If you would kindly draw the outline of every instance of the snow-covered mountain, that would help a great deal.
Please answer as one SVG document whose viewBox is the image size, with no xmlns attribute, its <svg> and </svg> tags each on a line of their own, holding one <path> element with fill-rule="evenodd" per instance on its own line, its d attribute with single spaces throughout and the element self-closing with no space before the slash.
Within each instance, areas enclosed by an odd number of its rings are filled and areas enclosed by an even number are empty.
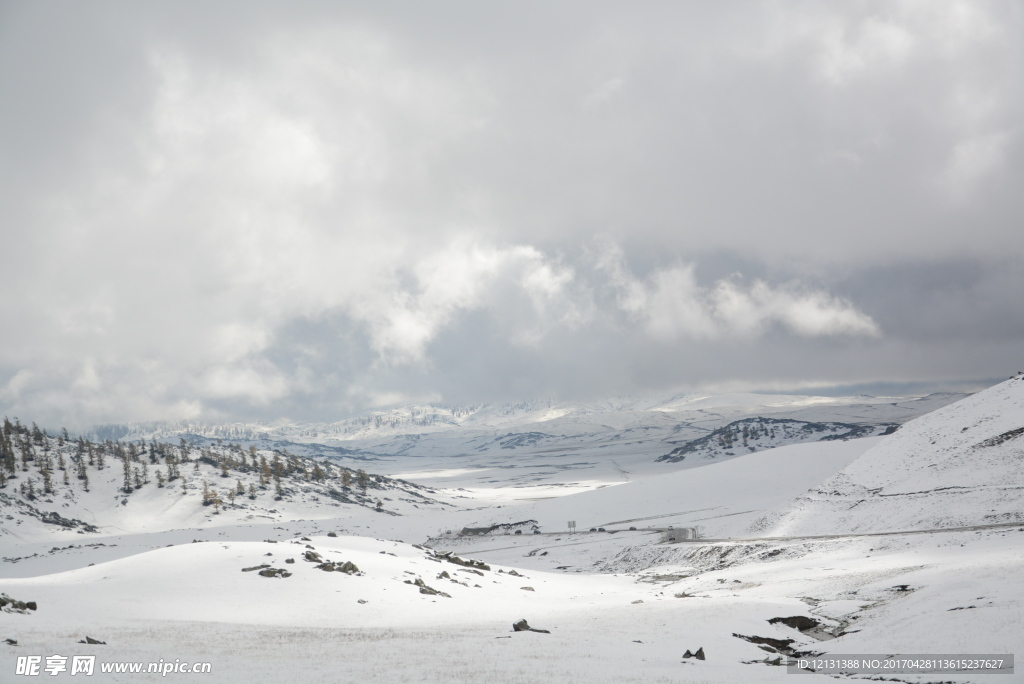
<svg viewBox="0 0 1024 684">
<path fill-rule="evenodd" d="M 830 422 L 813 422 L 788 419 L 758 417 L 735 421 L 702 437 L 677 447 L 656 460 L 671 462 L 707 460 L 725 456 L 734 456 L 738 453 L 752 453 L 790 444 L 814 441 L 846 440 L 888 434 L 896 430 L 897 424 L 857 424 Z"/>
<path fill-rule="evenodd" d="M 637 455 L 652 460 L 740 419 L 755 418 L 873 426 L 866 434 L 872 434 L 963 398 L 962 394 L 943 393 L 919 397 L 827 397 L 738 393 L 722 395 L 687 394 L 617 398 L 587 403 L 540 401 L 464 406 L 414 405 L 376 411 L 331 423 L 206 423 L 189 421 L 106 425 L 92 431 L 95 439 L 152 440 L 230 441 L 318 456 L 371 460 L 393 457 L 482 457 L 530 454 L 569 455 L 612 451 Z M 759 443 L 757 448 L 801 441 L 798 432 L 791 431 L 785 441 Z"/>
</svg>

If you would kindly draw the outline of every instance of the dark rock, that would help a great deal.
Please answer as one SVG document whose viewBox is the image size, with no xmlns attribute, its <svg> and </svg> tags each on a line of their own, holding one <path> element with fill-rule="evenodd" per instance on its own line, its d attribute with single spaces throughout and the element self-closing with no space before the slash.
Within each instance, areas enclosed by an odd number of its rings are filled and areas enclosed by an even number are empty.
<svg viewBox="0 0 1024 684">
<path fill-rule="evenodd" d="M 778 624 L 780 623 L 803 632 L 816 627 L 820 624 L 820 621 L 804 616 L 793 616 L 789 617 L 779 617 L 768 619 L 769 624 Z"/>
<path fill-rule="evenodd" d="M 695 659 L 702 660 L 702 661 L 706 659 L 704 651 L 702 647 L 700 647 L 694 654 Z"/>
<path fill-rule="evenodd" d="M 319 553 L 312 551 L 308 551 L 304 553 L 303 558 L 308 562 L 321 563 L 323 560 Z"/>
<path fill-rule="evenodd" d="M 451 555 L 450 556 L 446 554 L 445 558 L 448 562 L 459 565 L 464 567 L 475 568 L 482 570 L 491 570 L 490 566 L 483 562 L 478 560 L 466 559 L 462 559 L 457 556 Z"/>
<path fill-rule="evenodd" d="M 687 649 L 683 655 L 682 658 L 684 659 L 688 659 L 692 657 L 693 657 L 693 655 L 691 651 Z"/>
<path fill-rule="evenodd" d="M 536 590 L 532 587 L 528 586 L 525 586 L 520 588 L 521 590 L 530 591 L 532 592 Z"/>
<path fill-rule="evenodd" d="M 5 643 L 9 645 L 16 645 L 18 644 L 17 640 L 11 639 L 12 638 L 7 638 L 6 640 L 5 638 Z"/>
<path fill-rule="evenodd" d="M 793 639 L 778 639 L 755 636 L 749 636 L 733 633 L 734 637 L 756 644 L 762 644 L 770 646 L 783 653 L 788 653 L 792 651 L 791 645 L 796 641 Z"/>
<path fill-rule="evenodd" d="M 293 564 L 295 563 L 295 559 L 293 558 L 289 558 L 284 561 L 284 562 L 288 564 Z"/>
<path fill-rule="evenodd" d="M 354 574 L 359 572 L 358 568 L 355 564 L 350 561 L 346 561 L 335 568 L 337 571 L 348 574 Z"/>
<path fill-rule="evenodd" d="M 524 631 L 528 631 L 540 633 L 550 633 L 550 630 L 545 630 L 537 629 L 530 627 L 525 619 L 521 619 L 520 621 L 513 623 L 513 630 L 516 632 Z"/>
<path fill-rule="evenodd" d="M 335 537 L 339 536 L 335 532 L 331 531 L 332 532 L 328 532 L 327 536 L 330 537 Z"/>
<path fill-rule="evenodd" d="M 450 579 L 450 574 L 446 571 L 442 571 L 441 573 L 437 575 L 436 579 Z"/>
<path fill-rule="evenodd" d="M 269 578 L 278 577 L 285 578 L 290 577 L 292 573 L 282 569 L 274 568 L 266 568 L 259 571 L 258 575 L 265 577 L 271 577 Z"/>
<path fill-rule="evenodd" d="M 106 641 L 101 641 L 88 636 L 86 636 L 84 640 L 79 640 L 78 644 L 79 643 L 93 645 L 106 645 Z"/>
<path fill-rule="evenodd" d="M 241 572 L 249 572 L 269 568 L 269 564 L 263 564 L 242 569 Z"/>
</svg>

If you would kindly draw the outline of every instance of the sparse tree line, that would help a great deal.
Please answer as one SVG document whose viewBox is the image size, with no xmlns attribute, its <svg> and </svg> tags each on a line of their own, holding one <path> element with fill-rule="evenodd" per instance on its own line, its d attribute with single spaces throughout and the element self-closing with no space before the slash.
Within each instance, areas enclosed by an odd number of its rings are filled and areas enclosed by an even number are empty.
<svg viewBox="0 0 1024 684">
<path fill-rule="evenodd" d="M 236 482 L 218 491 L 203 479 L 202 505 L 214 505 L 218 513 L 226 498 L 233 505 L 236 498 L 246 496 L 254 501 L 261 491 L 273 490 L 274 500 L 280 500 L 287 494 L 283 482 L 338 483 L 344 489 L 359 488 L 365 497 L 367 488 L 380 486 L 382 478 L 365 472 L 290 454 L 285 450 L 273 450 L 269 455 L 252 445 L 246 450 L 239 444 L 225 444 L 218 438 L 216 447 L 198 447 L 181 438 L 177 446 L 152 440 L 94 442 L 79 436 L 73 439 L 65 428 L 54 438 L 34 423 L 29 428 L 16 418 L 12 421 L 5 417 L 0 435 L 0 488 L 6 488 L 18 480 L 18 491 L 29 500 L 55 493 L 59 485 L 70 488 L 76 485 L 86 492 L 90 491 L 90 473 L 119 465 L 123 476 L 119 490 L 126 496 L 150 484 L 160 488 L 180 485 L 182 496 L 189 492 L 189 479 L 185 474 L 191 470 L 193 481 L 203 476 L 203 465 L 208 466 L 225 479 L 235 478 Z M 250 483 L 246 487 L 239 475 L 245 473 Z"/>
</svg>

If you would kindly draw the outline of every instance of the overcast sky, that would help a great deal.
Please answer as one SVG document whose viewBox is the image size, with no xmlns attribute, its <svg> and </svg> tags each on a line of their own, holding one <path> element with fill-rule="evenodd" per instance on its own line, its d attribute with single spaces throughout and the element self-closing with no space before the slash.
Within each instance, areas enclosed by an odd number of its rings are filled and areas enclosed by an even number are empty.
<svg viewBox="0 0 1024 684">
<path fill-rule="evenodd" d="M 49 425 L 179 418 L 328 420 L 376 406 L 415 401 L 466 402 L 547 397 L 569 400 L 680 389 L 833 391 L 841 387 L 965 387 L 1024 370 L 1024 6 L 1005 2 L 381 2 L 0 2 L 0 412 Z"/>
</svg>

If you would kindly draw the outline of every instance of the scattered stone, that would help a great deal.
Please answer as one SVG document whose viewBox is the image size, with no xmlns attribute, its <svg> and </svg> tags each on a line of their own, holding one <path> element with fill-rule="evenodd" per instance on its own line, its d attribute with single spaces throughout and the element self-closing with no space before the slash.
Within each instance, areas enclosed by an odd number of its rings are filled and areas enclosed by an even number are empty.
<svg viewBox="0 0 1024 684">
<path fill-rule="evenodd" d="M 525 587 L 520 587 L 521 590 L 527 591 L 531 591 L 532 592 L 536 590 L 532 587 L 528 586 L 523 586 Z"/>
<path fill-rule="evenodd" d="M 523 576 L 514 569 L 513 569 L 508 572 L 509 575 L 514 576 L 521 577 Z"/>
<path fill-rule="evenodd" d="M 5 594 L 0 594 L 0 610 L 7 612 L 19 612 L 24 613 L 29 610 L 33 611 L 37 610 L 37 606 L 36 602 L 32 601 L 25 602 L 14 599 Z"/>
<path fill-rule="evenodd" d="M 17 640 L 11 639 L 12 638 L 7 638 L 6 640 L 5 638 L 5 643 L 9 645 L 16 645 L 18 644 Z"/>
<path fill-rule="evenodd" d="M 265 569 L 271 566 L 268 564 L 263 564 L 242 569 L 241 572 L 248 572 Z"/>
<path fill-rule="evenodd" d="M 701 647 L 694 653 L 694 657 L 699 660 L 705 660 L 706 658 L 704 651 L 702 647 Z"/>
<path fill-rule="evenodd" d="M 439 595 L 444 597 L 451 598 L 449 594 L 437 590 L 425 584 L 421 578 L 416 578 L 415 582 L 406 579 L 404 583 L 413 585 L 419 587 L 420 594 L 429 595 Z"/>
<path fill-rule="evenodd" d="M 323 560 L 319 553 L 312 551 L 306 551 L 303 556 L 304 560 L 308 562 L 319 563 L 323 562 Z"/>
<path fill-rule="evenodd" d="M 693 657 L 693 655 L 691 651 L 687 649 L 683 655 L 682 658 L 684 659 L 688 659 L 692 657 Z"/>
<path fill-rule="evenodd" d="M 84 640 L 79 640 L 78 643 L 93 645 L 106 645 L 106 641 L 101 641 L 88 636 L 86 636 Z"/>
<path fill-rule="evenodd" d="M 311 541 L 311 539 L 307 537 L 304 536 L 299 539 L 302 541 L 307 541 L 307 542 Z"/>
<path fill-rule="evenodd" d="M 328 532 L 327 536 L 330 537 L 335 537 L 339 536 L 335 532 L 331 531 L 332 532 Z"/>
<path fill-rule="evenodd" d="M 361 604 L 365 604 L 369 602 L 368 601 L 364 599 L 359 599 L 358 598 L 357 603 Z"/>
<path fill-rule="evenodd" d="M 269 567 L 259 571 L 260 576 L 273 578 L 274 577 L 278 577 L 285 578 L 289 577 L 293 574 L 287 570 Z"/>
<path fill-rule="evenodd" d="M 631 602 L 633 604 L 640 604 L 644 603 L 644 601 L 639 599 Z"/>
<path fill-rule="evenodd" d="M 437 575 L 436 579 L 450 579 L 450 575 L 447 571 L 443 571 Z"/>
<path fill-rule="evenodd" d="M 645 643 L 640 640 L 633 640 L 633 643 L 641 643 L 639 644 Z"/>
<path fill-rule="evenodd" d="M 483 562 L 478 560 L 468 559 L 463 559 L 453 555 L 444 555 L 445 559 L 449 562 L 455 564 L 465 567 L 475 568 L 489 571 L 491 570 L 490 566 Z"/>
<path fill-rule="evenodd" d="M 293 564 L 295 563 L 295 559 L 293 558 L 289 558 L 284 561 L 284 562 L 288 564 Z"/>
<path fill-rule="evenodd" d="M 274 555 L 270 552 L 267 552 L 267 553 L 263 555 L 266 556 L 271 556 Z"/>
</svg>

